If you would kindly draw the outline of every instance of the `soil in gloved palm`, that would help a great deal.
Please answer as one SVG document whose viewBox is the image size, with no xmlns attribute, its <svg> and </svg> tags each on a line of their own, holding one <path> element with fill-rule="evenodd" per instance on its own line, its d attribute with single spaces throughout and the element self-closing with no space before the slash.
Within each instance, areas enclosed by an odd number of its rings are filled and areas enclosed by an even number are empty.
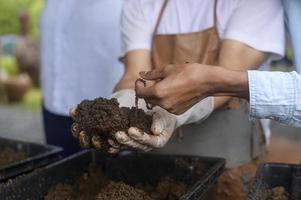
<svg viewBox="0 0 301 200">
<path fill-rule="evenodd" d="M 27 157 L 26 156 L 25 152 L 19 151 L 14 150 L 14 149 L 9 147 L 5 147 L 5 148 L 0 149 L 0 166 L 2 166 L 10 164 L 18 161 L 23 160 Z"/>
<path fill-rule="evenodd" d="M 90 135 L 90 137 L 97 136 L 100 140 L 101 144 L 99 146 L 106 151 L 108 147 L 109 149 L 108 139 L 114 140 L 114 134 L 118 131 L 127 131 L 131 127 L 136 127 L 143 131 L 147 133 L 151 133 L 150 129 L 152 121 L 152 116 L 148 115 L 141 109 L 134 107 L 130 108 L 124 107 L 119 107 L 119 104 L 116 98 L 110 99 L 106 99 L 101 97 L 93 100 L 85 100 L 80 103 L 77 107 L 74 119 L 79 126 L 79 130 L 81 130 Z"/>
</svg>

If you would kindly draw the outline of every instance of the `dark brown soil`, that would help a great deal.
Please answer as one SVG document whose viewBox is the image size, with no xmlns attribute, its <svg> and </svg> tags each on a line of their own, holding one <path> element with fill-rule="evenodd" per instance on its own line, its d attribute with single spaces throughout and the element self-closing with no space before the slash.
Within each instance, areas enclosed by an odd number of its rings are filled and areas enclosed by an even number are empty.
<svg viewBox="0 0 301 200">
<path fill-rule="evenodd" d="M 153 199 L 162 200 L 176 200 L 186 193 L 187 189 L 187 185 L 181 182 L 173 180 L 169 178 L 163 178 L 163 179 L 159 181 L 155 189 L 156 190 L 151 191 L 150 194 Z"/>
<path fill-rule="evenodd" d="M 44 199 L 47 200 L 86 200 L 95 199 L 95 198 L 99 192 L 100 188 L 103 188 L 107 183 L 108 182 L 102 172 L 102 170 L 92 165 L 88 168 L 87 172 L 84 172 L 76 182 L 76 183 L 72 185 L 68 184 L 59 184 L 51 188 L 50 189 Z"/>
<path fill-rule="evenodd" d="M 96 199 L 99 200 L 145 200 L 152 200 L 152 198 L 144 191 L 131 186 L 126 184 L 122 182 L 117 182 L 119 183 L 114 182 L 110 182 L 106 187 L 101 190 Z"/>
<path fill-rule="evenodd" d="M 114 200 L 174 200 L 179 199 L 182 195 L 186 193 L 187 189 L 186 185 L 180 182 L 167 178 L 163 178 L 159 181 L 155 187 L 150 185 L 144 186 L 138 186 L 134 187 L 126 184 L 122 182 L 118 182 L 108 181 L 103 174 L 101 170 L 93 166 L 90 166 L 87 172 L 83 173 L 78 181 L 75 181 L 74 185 L 66 184 L 59 184 L 49 189 L 47 194 L 44 199 L 47 200 Z"/>
<path fill-rule="evenodd" d="M 21 151 L 17 151 L 12 148 L 8 147 L 7 147 L 0 149 L 0 166 L 2 166 L 10 164 L 18 161 L 23 160 L 26 158 L 26 154 L 25 153 Z"/>
<path fill-rule="evenodd" d="M 144 111 L 135 107 L 129 108 L 123 107 L 119 108 L 119 104 L 115 98 L 111 99 L 106 99 L 101 97 L 93 100 L 85 100 L 80 103 L 77 107 L 75 118 L 75 122 L 79 125 L 79 130 L 83 131 L 91 136 L 96 136 L 100 137 L 101 141 L 101 147 L 106 150 L 109 146 L 107 140 L 110 139 L 114 140 L 114 134 L 118 131 L 127 131 L 131 127 L 136 127 L 142 130 L 147 133 L 151 133 L 150 129 L 152 121 L 152 116 L 145 114 Z"/>
<path fill-rule="evenodd" d="M 284 187 L 279 187 L 281 186 L 277 187 L 276 187 L 270 190 L 269 189 L 268 196 L 266 199 L 267 200 L 288 200 L 290 199 L 289 194 Z"/>
</svg>

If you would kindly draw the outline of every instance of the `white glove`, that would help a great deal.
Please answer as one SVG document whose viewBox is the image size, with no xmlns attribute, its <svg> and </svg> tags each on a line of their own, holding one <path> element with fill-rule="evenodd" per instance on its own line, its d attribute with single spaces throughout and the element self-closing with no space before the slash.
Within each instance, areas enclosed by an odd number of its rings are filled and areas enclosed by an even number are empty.
<svg viewBox="0 0 301 200">
<path fill-rule="evenodd" d="M 130 107 L 135 107 L 135 103 L 136 95 L 135 91 L 132 89 L 124 89 L 119 91 L 118 91 L 112 94 L 111 97 L 112 98 L 116 98 L 119 103 L 119 106 L 122 107 L 127 107 L 132 108 Z M 138 107 L 143 110 L 145 111 L 147 110 L 145 101 L 143 99 L 139 99 L 138 102 Z"/>
<path fill-rule="evenodd" d="M 145 151 L 149 151 L 153 148 L 158 148 L 162 147 L 167 143 L 175 129 L 176 120 L 176 116 L 168 112 L 160 107 L 156 106 L 151 110 L 147 113 L 153 115 L 153 122 L 151 128 L 152 134 L 145 133 L 135 127 L 130 127 L 127 133 L 122 131 L 118 131 L 115 135 L 116 140 L 121 144 L 117 144 L 112 141 L 108 141 L 113 147 L 108 151 L 112 153 L 116 153 L 122 149 L 129 147 Z M 125 89 L 127 90 L 122 90 L 115 93 L 110 98 L 116 98 L 120 104 L 121 107 L 131 107 L 135 106 L 135 91 L 130 89 Z M 143 99 L 138 102 L 138 107 L 146 111 L 146 104 Z"/>
<path fill-rule="evenodd" d="M 214 98 L 212 97 L 208 97 L 196 104 L 184 113 L 175 117 L 177 118 L 176 123 L 176 128 L 177 128 L 183 125 L 193 123 L 199 123 L 203 121 L 213 112 L 214 106 Z"/>
</svg>

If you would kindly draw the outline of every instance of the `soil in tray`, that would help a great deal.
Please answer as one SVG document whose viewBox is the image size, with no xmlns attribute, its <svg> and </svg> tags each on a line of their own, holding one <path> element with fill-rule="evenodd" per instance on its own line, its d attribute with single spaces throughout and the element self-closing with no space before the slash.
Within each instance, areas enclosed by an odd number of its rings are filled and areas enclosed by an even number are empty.
<svg viewBox="0 0 301 200">
<path fill-rule="evenodd" d="M 180 199 L 178 198 L 187 192 L 187 186 L 183 183 L 167 178 L 163 178 L 159 181 L 155 187 L 149 185 L 133 187 L 122 182 L 116 182 L 108 180 L 104 175 L 100 169 L 96 167 L 91 165 L 86 172 L 83 173 L 75 184 L 59 184 L 49 189 L 47 194 L 44 199 L 47 200 L 111 200 L 170 200 Z"/>
<path fill-rule="evenodd" d="M 152 116 L 145 114 L 143 110 L 135 107 L 130 108 L 126 107 L 119 107 L 119 104 L 116 98 L 110 99 L 101 98 L 101 97 L 93 100 L 85 100 L 80 103 L 77 107 L 74 119 L 75 123 L 73 125 L 72 130 L 78 130 L 83 131 L 91 138 L 95 137 L 100 143 L 97 148 L 107 150 L 109 146 L 108 139 L 115 140 L 114 135 L 117 131 L 127 131 L 131 127 L 136 127 L 143 131 L 147 133 L 151 133 L 150 129 L 152 121 Z M 75 124 L 78 127 L 74 128 Z"/>
<path fill-rule="evenodd" d="M 9 147 L 3 147 L 5 148 L 0 148 L 0 167 L 13 163 L 18 161 L 23 160 L 26 158 L 26 154 L 24 152 L 15 150 L 13 148 Z"/>
<path fill-rule="evenodd" d="M 291 199 L 289 194 L 284 187 L 277 187 L 270 189 L 268 192 L 268 198 L 267 196 L 266 200 L 287 200 Z"/>
<path fill-rule="evenodd" d="M 263 192 L 262 190 L 262 194 L 257 197 L 256 200 L 291 200 L 291 199 L 295 200 L 295 199 L 290 197 L 290 195 L 286 190 L 284 187 L 279 186 L 271 189 L 265 189 Z"/>
</svg>

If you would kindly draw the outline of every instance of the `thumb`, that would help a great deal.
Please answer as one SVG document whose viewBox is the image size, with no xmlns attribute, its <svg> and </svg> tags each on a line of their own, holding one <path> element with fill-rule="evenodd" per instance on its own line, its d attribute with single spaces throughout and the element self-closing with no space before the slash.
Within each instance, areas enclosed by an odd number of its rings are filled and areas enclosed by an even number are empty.
<svg viewBox="0 0 301 200">
<path fill-rule="evenodd" d="M 153 121 L 151 126 L 151 130 L 154 135 L 158 135 L 162 134 L 163 130 L 164 130 L 164 126 L 163 123 L 161 123 L 159 119 L 153 118 Z"/>
<path fill-rule="evenodd" d="M 152 133 L 155 135 L 161 135 L 164 130 L 166 129 L 166 122 L 165 124 L 166 119 L 163 117 L 166 117 L 162 111 L 161 113 L 161 108 L 157 107 L 155 107 L 153 113 L 153 120 L 151 128 Z"/>
<path fill-rule="evenodd" d="M 69 110 L 69 114 L 74 120 L 76 113 L 76 111 L 77 107 L 72 107 L 74 108 L 70 108 Z"/>
<path fill-rule="evenodd" d="M 156 88 L 156 84 L 148 87 L 145 87 L 139 84 L 137 84 L 135 89 L 136 91 L 136 95 L 141 98 L 149 99 L 156 98 L 156 91 L 155 93 Z"/>
</svg>

